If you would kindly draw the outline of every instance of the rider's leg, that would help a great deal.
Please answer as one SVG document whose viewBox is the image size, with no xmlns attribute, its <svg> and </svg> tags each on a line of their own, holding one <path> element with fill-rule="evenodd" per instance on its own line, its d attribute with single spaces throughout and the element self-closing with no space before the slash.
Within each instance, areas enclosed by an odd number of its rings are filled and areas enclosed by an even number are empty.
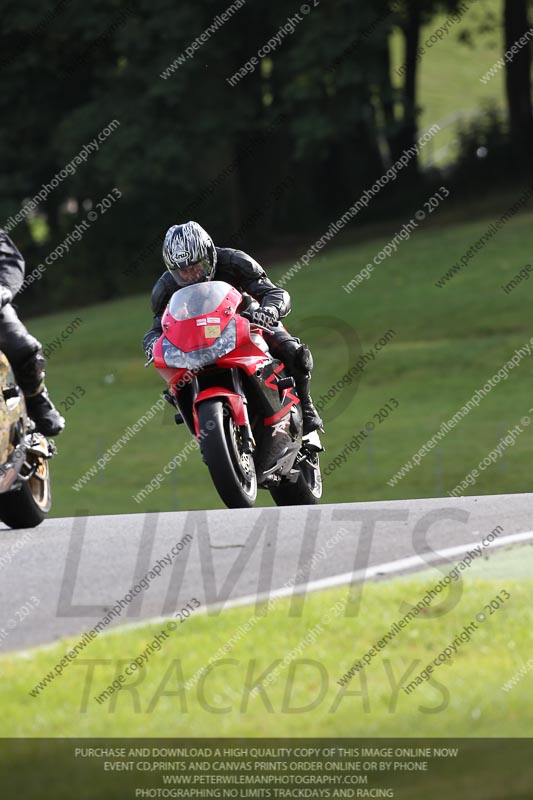
<svg viewBox="0 0 533 800">
<path fill-rule="evenodd" d="M 30 334 L 18 317 L 13 307 L 9 305 L 4 307 L 0 313 L 0 348 L 9 360 L 18 384 L 25 396 L 28 413 L 35 423 L 38 430 L 45 435 L 52 436 L 59 434 L 64 429 L 65 421 L 51 401 L 44 383 L 45 373 L 45 360 L 40 342 Z"/>
<path fill-rule="evenodd" d="M 296 389 L 302 405 L 303 423 L 304 434 L 323 427 L 323 423 L 313 403 L 310 392 L 311 374 L 313 367 L 313 359 L 310 349 L 297 338 L 290 335 L 283 325 L 279 324 L 265 335 L 270 350 L 273 356 L 280 359 L 288 369 L 295 381 Z"/>
</svg>

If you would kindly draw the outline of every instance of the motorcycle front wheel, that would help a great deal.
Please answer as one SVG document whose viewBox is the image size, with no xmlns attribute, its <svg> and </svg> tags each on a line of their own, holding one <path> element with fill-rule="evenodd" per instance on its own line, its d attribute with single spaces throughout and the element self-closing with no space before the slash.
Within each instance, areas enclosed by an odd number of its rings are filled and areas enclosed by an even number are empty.
<svg viewBox="0 0 533 800">
<path fill-rule="evenodd" d="M 200 444 L 202 454 L 210 473 L 211 478 L 220 497 L 228 508 L 249 508 L 254 505 L 257 495 L 257 479 L 254 462 L 251 455 L 243 452 L 240 432 L 224 402 L 216 399 L 202 401 L 198 410 L 199 425 L 202 436 Z"/>
</svg>

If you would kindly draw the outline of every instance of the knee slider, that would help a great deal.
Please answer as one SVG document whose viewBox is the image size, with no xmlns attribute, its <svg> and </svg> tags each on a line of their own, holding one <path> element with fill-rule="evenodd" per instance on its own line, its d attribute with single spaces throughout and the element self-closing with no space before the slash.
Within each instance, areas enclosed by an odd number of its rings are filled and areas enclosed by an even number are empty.
<svg viewBox="0 0 533 800">
<path fill-rule="evenodd" d="M 39 345 L 39 348 L 32 354 L 28 356 L 21 362 L 17 364 L 12 364 L 17 381 L 24 392 L 35 393 L 40 390 L 43 384 L 45 376 L 45 367 L 46 361 Z"/>
<path fill-rule="evenodd" d="M 296 362 L 300 369 L 308 373 L 312 371 L 314 364 L 313 357 L 310 348 L 306 344 L 302 344 L 299 348 L 296 354 Z"/>
<path fill-rule="evenodd" d="M 24 359 L 17 367 L 19 371 L 30 374 L 44 373 L 46 364 L 46 360 L 42 351 L 41 347 L 40 347 Z"/>
</svg>

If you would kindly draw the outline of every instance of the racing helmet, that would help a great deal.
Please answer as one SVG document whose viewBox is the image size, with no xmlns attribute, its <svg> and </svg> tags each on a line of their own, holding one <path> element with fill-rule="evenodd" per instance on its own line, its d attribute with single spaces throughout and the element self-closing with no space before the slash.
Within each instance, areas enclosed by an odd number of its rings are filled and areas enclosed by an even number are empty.
<svg viewBox="0 0 533 800">
<path fill-rule="evenodd" d="M 163 246 L 163 259 L 167 268 L 180 288 L 197 283 L 211 280 L 215 271 L 217 260 L 216 248 L 209 234 L 197 223 L 192 221 L 179 225 L 174 225 L 167 231 Z"/>
</svg>

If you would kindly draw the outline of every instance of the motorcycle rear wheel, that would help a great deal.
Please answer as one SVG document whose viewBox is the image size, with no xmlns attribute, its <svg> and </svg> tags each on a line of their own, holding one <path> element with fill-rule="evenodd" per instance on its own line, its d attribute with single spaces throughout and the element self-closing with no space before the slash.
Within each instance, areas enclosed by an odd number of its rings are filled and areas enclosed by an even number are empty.
<svg viewBox="0 0 533 800">
<path fill-rule="evenodd" d="M 254 505 L 257 495 L 257 479 L 254 462 L 251 455 L 243 453 L 240 447 L 239 430 L 222 400 L 211 399 L 201 403 L 198 410 L 199 426 L 202 433 L 201 450 L 217 492 L 228 508 L 249 508 Z"/>
<path fill-rule="evenodd" d="M 322 480 L 318 455 L 315 455 L 311 461 L 305 460 L 300 463 L 300 475 L 295 483 L 284 482 L 270 489 L 271 495 L 277 506 L 306 505 L 313 505 L 319 503 L 322 495 Z"/>
<path fill-rule="evenodd" d="M 49 462 L 45 459 L 39 459 L 35 473 L 28 481 L 23 483 L 19 489 L 0 495 L 0 520 L 5 524 L 14 529 L 32 528 L 37 526 L 43 522 L 51 508 L 51 488 Z"/>
</svg>

